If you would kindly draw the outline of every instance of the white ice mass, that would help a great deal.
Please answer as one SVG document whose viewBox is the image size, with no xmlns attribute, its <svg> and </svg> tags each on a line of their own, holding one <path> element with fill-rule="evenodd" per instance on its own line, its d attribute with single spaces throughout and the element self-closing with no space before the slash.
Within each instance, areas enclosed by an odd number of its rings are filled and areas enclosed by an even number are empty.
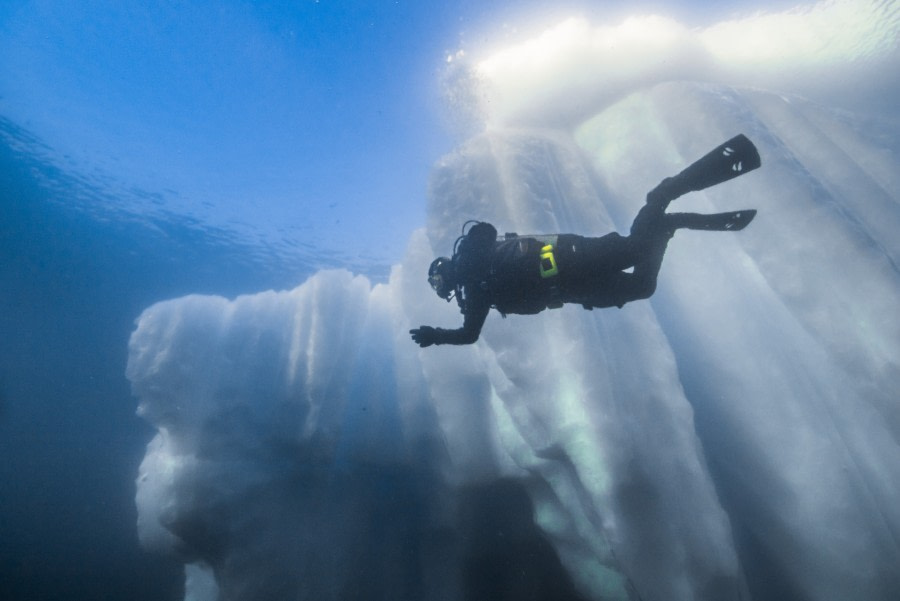
<svg viewBox="0 0 900 601">
<path fill-rule="evenodd" d="M 146 547 L 179 554 L 186 562 L 188 599 L 483 599 L 492 578 L 505 588 L 491 598 L 652 600 L 895 599 L 900 586 L 900 237 L 900 145 L 896 126 L 793 96 L 717 82 L 688 82 L 641 76 L 562 125 L 555 117 L 498 120 L 435 165 L 430 185 L 428 228 L 412 233 L 405 258 L 379 286 L 344 271 L 320 272 L 295 289 L 227 299 L 197 295 L 160 303 L 143 312 L 131 340 L 128 370 L 141 415 L 157 428 L 138 477 L 139 534 Z M 418 349 L 406 332 L 421 324 L 458 327 L 459 310 L 434 296 L 423 275 L 434 255 L 448 254 L 464 220 L 487 220 L 502 232 L 598 234 L 626 230 L 649 188 L 738 132 L 755 141 L 764 164 L 758 172 L 677 200 L 671 209 L 707 212 L 757 208 L 759 216 L 743 233 L 679 232 L 669 245 L 655 297 L 617 309 L 587 311 L 573 306 L 528 317 L 491 315 L 476 346 Z M 896 61 L 896 6 L 872 2 L 894 19 L 894 46 L 875 62 Z M 556 597 L 540 591 L 546 581 L 554 582 Z"/>
</svg>

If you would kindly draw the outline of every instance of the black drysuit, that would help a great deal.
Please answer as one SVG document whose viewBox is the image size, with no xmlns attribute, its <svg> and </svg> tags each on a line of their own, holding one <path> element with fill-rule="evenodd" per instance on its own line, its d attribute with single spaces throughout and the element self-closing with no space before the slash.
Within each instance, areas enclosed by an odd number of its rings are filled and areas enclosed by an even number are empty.
<svg viewBox="0 0 900 601">
<path fill-rule="evenodd" d="M 504 314 L 532 314 L 567 303 L 581 304 L 586 308 L 622 307 L 627 302 L 649 298 L 655 291 L 658 274 L 668 242 L 675 230 L 664 211 L 664 206 L 649 204 L 642 208 L 632 225 L 629 237 L 613 233 L 597 238 L 568 234 L 534 237 L 523 236 L 497 240 L 497 232 L 493 225 L 483 222 L 475 224 L 461 241 L 453 259 L 458 280 L 457 299 L 464 317 L 463 327 L 458 329 L 428 328 L 425 341 L 432 344 L 469 344 L 477 341 L 487 315 L 492 307 Z M 548 242 L 552 243 L 558 273 L 549 277 L 542 277 L 540 266 L 542 249 Z"/>
</svg>

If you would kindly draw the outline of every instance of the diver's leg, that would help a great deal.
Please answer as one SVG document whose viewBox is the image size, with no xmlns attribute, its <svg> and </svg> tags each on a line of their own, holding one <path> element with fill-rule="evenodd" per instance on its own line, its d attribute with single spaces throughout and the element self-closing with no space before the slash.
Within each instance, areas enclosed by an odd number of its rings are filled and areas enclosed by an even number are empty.
<svg viewBox="0 0 900 601">
<path fill-rule="evenodd" d="M 663 235 L 671 237 L 672 229 L 666 220 L 665 207 L 660 204 L 645 204 L 639 211 L 632 223 L 630 230 L 630 238 L 653 238 Z"/>
<path fill-rule="evenodd" d="M 622 271 L 611 278 L 612 296 L 617 307 L 627 302 L 649 298 L 655 292 L 658 275 L 668 243 L 678 228 L 713 231 L 737 231 L 746 227 L 755 217 L 756 211 L 751 209 L 714 214 L 678 213 L 666 214 L 665 210 L 671 200 L 683 193 L 678 187 L 678 182 L 664 182 L 659 188 L 671 186 L 652 198 L 648 194 L 648 202 L 640 210 L 633 221 L 629 236 L 618 241 L 618 260 L 622 270 L 633 265 L 632 273 Z"/>
<path fill-rule="evenodd" d="M 754 218 L 757 212 L 758 211 L 751 209 L 712 214 L 682 213 L 668 213 L 665 218 L 672 230 L 685 228 L 695 230 L 716 231 L 739 231 L 745 228 Z"/>
<path fill-rule="evenodd" d="M 619 237 L 615 250 L 617 273 L 610 274 L 606 282 L 606 290 L 598 290 L 590 295 L 597 301 L 590 303 L 594 306 L 621 306 L 628 302 L 649 298 L 655 292 L 658 275 L 668 243 L 672 236 L 676 225 L 668 223 L 664 203 L 649 203 L 640 209 L 632 224 L 629 237 Z M 624 270 L 629 268 L 633 268 L 630 273 Z"/>
<path fill-rule="evenodd" d="M 615 232 L 599 237 L 585 237 L 567 234 L 559 235 L 557 247 L 557 259 L 561 273 L 574 279 L 585 279 L 626 269 L 632 266 L 637 258 L 633 251 L 634 246 L 629 237 L 625 237 Z"/>
<path fill-rule="evenodd" d="M 588 308 L 621 307 L 628 302 L 649 298 L 654 294 L 657 284 L 657 279 L 666 249 L 668 238 L 663 237 L 641 245 L 641 251 L 630 272 L 623 270 L 608 272 L 581 282 L 577 285 L 571 287 L 572 297 L 568 302 L 577 302 Z"/>
<path fill-rule="evenodd" d="M 652 274 L 655 268 L 653 262 L 647 264 L 647 257 L 658 252 L 649 250 L 663 244 L 660 253 L 665 251 L 665 246 L 673 231 L 668 225 L 661 206 L 645 205 L 639 212 L 632 225 L 630 235 L 626 237 L 614 232 L 600 237 L 585 237 L 568 234 L 559 235 L 556 251 L 560 272 L 569 287 L 578 288 L 589 280 L 608 279 L 618 272 L 633 268 L 637 274 L 648 273 Z"/>
<path fill-rule="evenodd" d="M 616 283 L 616 290 L 615 294 L 618 307 L 627 302 L 650 298 L 655 292 L 657 285 L 657 280 L 670 236 L 661 236 L 655 239 L 648 240 L 642 245 L 643 249 L 631 273 L 624 272 L 620 274 Z"/>
<path fill-rule="evenodd" d="M 683 213 L 665 214 L 660 205 L 645 205 L 638 214 L 632 226 L 631 234 L 627 240 L 635 257 L 634 268 L 631 273 L 622 273 L 617 277 L 615 285 L 615 296 L 618 306 L 627 302 L 649 298 L 655 292 L 658 275 L 668 243 L 676 230 L 684 228 L 689 229 L 713 231 L 739 231 L 751 222 L 757 212 L 751 209 L 726 213 L 710 214 Z"/>
<path fill-rule="evenodd" d="M 563 278 L 563 288 L 571 302 L 578 302 L 588 308 L 620 307 L 631 301 L 649 298 L 655 292 L 658 273 L 672 232 L 663 226 L 643 228 L 639 223 L 635 234 L 625 237 L 613 234 L 599 238 L 582 238 L 579 242 L 576 262 L 566 261 L 566 266 L 575 268 L 564 270 L 560 260 L 560 274 Z"/>
</svg>

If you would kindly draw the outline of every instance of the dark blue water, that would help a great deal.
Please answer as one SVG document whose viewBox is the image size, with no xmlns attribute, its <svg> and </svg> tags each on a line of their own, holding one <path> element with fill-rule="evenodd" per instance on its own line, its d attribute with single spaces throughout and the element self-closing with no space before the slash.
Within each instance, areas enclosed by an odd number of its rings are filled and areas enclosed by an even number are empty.
<svg viewBox="0 0 900 601">
<path fill-rule="evenodd" d="M 134 477 L 153 430 L 134 415 L 136 405 L 124 376 L 127 342 L 136 316 L 155 301 L 195 292 L 230 296 L 262 289 L 293 287 L 319 266 L 286 260 L 229 239 L 227 234 L 175 219 L 110 216 L 94 208 L 114 206 L 113 192 L 55 165 L 51 153 L 25 131 L 0 118 L 0 457 L 0 600 L 103 599 L 173 599 L 182 596 L 183 579 L 180 564 L 142 551 L 137 542 Z"/>
</svg>

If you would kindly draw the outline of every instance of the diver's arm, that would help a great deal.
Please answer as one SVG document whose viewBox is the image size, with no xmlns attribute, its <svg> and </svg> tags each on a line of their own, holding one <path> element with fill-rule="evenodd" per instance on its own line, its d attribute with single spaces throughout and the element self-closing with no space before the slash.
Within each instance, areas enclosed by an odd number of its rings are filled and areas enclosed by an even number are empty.
<svg viewBox="0 0 900 601">
<path fill-rule="evenodd" d="M 448 329 L 423 326 L 409 331 L 413 340 L 423 348 L 436 344 L 445 344 L 462 345 L 475 343 L 478 339 L 491 305 L 485 293 L 477 287 L 466 286 L 465 302 L 459 304 L 463 307 L 464 325 L 457 329 Z M 469 278 L 480 278 L 482 273 L 486 272 L 490 265 L 490 255 L 497 237 L 497 231 L 494 226 L 486 222 L 478 222 L 467 233 L 459 249 L 459 255 L 454 254 L 454 261 L 458 261 L 457 268 L 460 272 L 468 274 Z"/>
<path fill-rule="evenodd" d="M 457 345 L 472 344 L 478 340 L 482 328 L 490 308 L 485 306 L 483 310 L 469 311 L 465 313 L 463 327 L 451 330 L 438 328 L 439 344 L 453 344 Z"/>
<path fill-rule="evenodd" d="M 435 344 L 445 344 L 462 345 L 475 343 L 478 339 L 490 307 L 485 305 L 484 309 L 465 312 L 463 327 L 456 329 L 448 329 L 423 326 L 409 331 L 413 340 L 423 348 Z"/>
</svg>

